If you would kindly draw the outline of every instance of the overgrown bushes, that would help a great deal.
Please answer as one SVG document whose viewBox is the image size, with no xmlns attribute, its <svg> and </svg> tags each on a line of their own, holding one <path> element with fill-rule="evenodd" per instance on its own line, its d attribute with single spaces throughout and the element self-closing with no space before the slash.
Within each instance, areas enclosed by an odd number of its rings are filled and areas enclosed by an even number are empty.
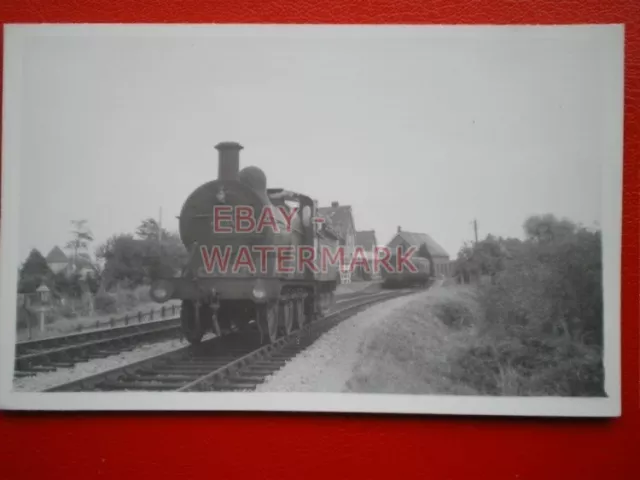
<svg viewBox="0 0 640 480">
<path fill-rule="evenodd" d="M 452 356 L 453 373 L 460 381 L 473 386 L 479 393 L 501 395 L 540 395 L 591 396 L 604 395 L 604 371 L 602 363 L 603 330 L 601 245 L 600 232 L 583 229 L 564 220 L 560 226 L 555 219 L 546 217 L 546 228 L 528 232 L 530 237 L 510 252 L 503 252 L 504 258 L 500 269 L 494 272 L 492 283 L 478 287 L 478 300 L 484 315 L 473 319 L 474 333 Z M 435 310 L 436 315 L 447 325 L 470 324 L 469 317 L 454 301 L 448 307 Z"/>
<path fill-rule="evenodd" d="M 458 267 L 476 281 L 474 285 L 451 285 L 434 287 L 412 299 L 371 332 L 361 348 L 361 355 L 349 384 L 350 391 L 441 394 L 463 394 L 509 396 L 604 396 L 602 271 L 600 232 L 581 228 L 567 221 L 559 221 L 550 216 L 530 218 L 525 224 L 526 240 L 489 238 L 479 243 L 478 250 L 467 248 Z"/>
<path fill-rule="evenodd" d="M 94 307 L 97 312 L 107 314 L 114 313 L 118 312 L 116 296 L 105 292 L 100 292 L 95 296 L 94 301 Z"/>
<path fill-rule="evenodd" d="M 132 309 L 139 305 L 150 301 L 149 286 L 140 286 L 133 289 L 124 288 L 120 288 L 111 293 L 102 292 L 95 296 L 94 307 L 97 312 L 105 314 L 117 313 Z"/>
</svg>

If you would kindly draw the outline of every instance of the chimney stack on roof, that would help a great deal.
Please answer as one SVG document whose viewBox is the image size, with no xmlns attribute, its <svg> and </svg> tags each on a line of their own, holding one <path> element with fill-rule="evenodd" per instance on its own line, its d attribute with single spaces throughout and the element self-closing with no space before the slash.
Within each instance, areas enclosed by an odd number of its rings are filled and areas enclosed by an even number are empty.
<svg viewBox="0 0 640 480">
<path fill-rule="evenodd" d="M 221 180 L 232 180 L 236 179 L 239 171 L 239 151 L 244 148 L 237 142 L 222 142 L 215 147 L 219 152 L 218 179 Z"/>
<path fill-rule="evenodd" d="M 331 203 L 331 207 L 334 208 L 335 208 L 339 207 L 339 203 L 338 201 L 334 201 Z"/>
<path fill-rule="evenodd" d="M 401 226 L 397 226 L 397 233 L 400 233 L 401 231 Z"/>
</svg>

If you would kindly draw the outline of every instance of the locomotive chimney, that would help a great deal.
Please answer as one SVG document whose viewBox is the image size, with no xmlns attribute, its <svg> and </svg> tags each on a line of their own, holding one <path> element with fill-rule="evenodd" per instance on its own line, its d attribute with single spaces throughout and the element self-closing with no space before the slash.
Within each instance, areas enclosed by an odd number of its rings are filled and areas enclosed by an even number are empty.
<svg viewBox="0 0 640 480">
<path fill-rule="evenodd" d="M 239 143 L 233 142 L 222 142 L 215 146 L 219 153 L 218 174 L 218 180 L 232 180 L 236 179 L 239 171 L 239 151 L 244 148 Z"/>
</svg>

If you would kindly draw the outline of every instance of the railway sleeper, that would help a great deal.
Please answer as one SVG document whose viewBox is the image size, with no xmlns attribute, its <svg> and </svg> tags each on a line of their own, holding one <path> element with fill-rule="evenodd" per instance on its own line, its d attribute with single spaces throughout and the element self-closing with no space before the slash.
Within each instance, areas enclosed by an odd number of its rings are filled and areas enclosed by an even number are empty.
<svg viewBox="0 0 640 480">
<path fill-rule="evenodd" d="M 256 385 L 264 382 L 264 376 L 260 375 L 246 375 L 241 375 L 235 376 L 227 379 L 227 383 L 235 385 L 236 384 L 246 384 L 250 383 Z"/>
<path fill-rule="evenodd" d="M 189 382 L 195 380 L 197 377 L 197 375 L 189 374 L 166 374 L 160 373 L 156 375 L 135 375 L 128 379 L 128 381 L 149 382 L 165 382 L 180 381 Z"/>
<path fill-rule="evenodd" d="M 193 370 L 198 371 L 205 370 L 209 370 L 212 368 L 218 368 L 228 363 L 227 361 L 217 361 L 206 364 L 200 365 L 181 365 L 165 366 L 160 368 L 154 369 L 154 371 L 167 370 L 180 370 L 189 371 Z"/>
<path fill-rule="evenodd" d="M 161 382 L 157 381 L 153 382 L 148 382 L 128 381 L 126 382 L 104 382 L 97 386 L 97 389 L 105 389 L 109 391 L 114 390 L 136 390 L 149 391 L 158 390 L 167 391 L 176 390 L 182 387 L 185 383 L 171 382 Z"/>
<path fill-rule="evenodd" d="M 49 365 L 28 365 L 20 369 L 24 371 L 35 372 L 51 372 L 56 370 L 56 368 Z"/>
<path fill-rule="evenodd" d="M 267 375 L 270 375 L 275 372 L 281 369 L 283 367 L 279 366 L 252 366 L 247 369 L 251 373 L 255 373 Z"/>
<path fill-rule="evenodd" d="M 211 388 L 217 391 L 227 391 L 250 390 L 254 390 L 256 386 L 255 382 L 247 381 L 242 381 L 241 380 L 231 383 L 223 383 L 225 384 L 218 383 L 214 383 Z"/>
<path fill-rule="evenodd" d="M 262 361 L 254 363 L 250 366 L 269 368 L 277 365 L 281 366 L 278 368 L 280 368 L 285 365 L 286 365 L 287 361 L 283 360 L 275 360 L 273 361 Z"/>
<path fill-rule="evenodd" d="M 176 370 L 170 370 L 156 371 L 152 374 L 161 375 L 189 375 L 194 376 L 192 375 L 202 376 L 210 373 L 213 369 L 190 370 L 174 369 Z M 218 368 L 220 367 L 215 367 Z"/>
<path fill-rule="evenodd" d="M 216 356 L 215 358 L 208 361 L 192 362 L 181 364 L 181 366 L 190 367 L 207 367 L 213 364 L 222 363 L 228 363 L 236 360 L 239 356 L 219 357 Z"/>
</svg>

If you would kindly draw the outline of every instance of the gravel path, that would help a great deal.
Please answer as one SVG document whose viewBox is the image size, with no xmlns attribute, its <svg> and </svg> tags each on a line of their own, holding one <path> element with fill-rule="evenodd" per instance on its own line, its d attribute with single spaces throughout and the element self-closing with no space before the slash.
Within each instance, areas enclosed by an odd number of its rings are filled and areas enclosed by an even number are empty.
<svg viewBox="0 0 640 480">
<path fill-rule="evenodd" d="M 15 392 L 30 392 L 41 391 L 62 384 L 118 367 L 164 353 L 181 348 L 187 345 L 187 340 L 173 339 L 166 341 L 141 345 L 134 350 L 103 358 L 80 363 L 71 368 L 61 368 L 53 372 L 40 373 L 34 376 L 14 379 L 13 388 Z M 213 335 L 209 334 L 202 338 L 208 338 Z"/>
<path fill-rule="evenodd" d="M 255 389 L 259 392 L 314 392 L 333 393 L 347 391 L 346 384 L 351 377 L 352 370 L 359 357 L 359 348 L 362 342 L 366 340 L 368 329 L 392 317 L 394 311 L 407 303 L 412 296 L 387 301 L 364 310 L 353 317 L 343 322 L 325 334 L 310 347 L 291 360 L 280 370 Z"/>
</svg>

